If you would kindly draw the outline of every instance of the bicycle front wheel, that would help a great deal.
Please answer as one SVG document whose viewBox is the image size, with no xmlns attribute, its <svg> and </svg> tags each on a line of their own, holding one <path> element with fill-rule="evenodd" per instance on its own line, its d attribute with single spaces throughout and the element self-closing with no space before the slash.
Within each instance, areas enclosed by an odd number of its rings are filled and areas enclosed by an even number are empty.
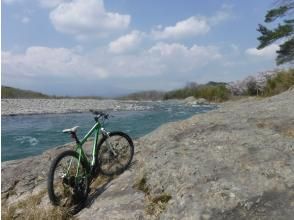
<svg viewBox="0 0 294 220">
<path fill-rule="evenodd" d="M 99 151 L 98 156 L 98 161 L 100 168 L 101 173 L 108 176 L 117 175 L 121 173 L 128 168 L 132 160 L 134 153 L 134 147 L 132 139 L 126 134 L 122 132 L 111 132 L 107 138 L 102 139 L 98 146 Z"/>
<path fill-rule="evenodd" d="M 49 198 L 52 204 L 56 206 L 60 206 L 66 209 L 71 213 L 74 214 L 80 210 L 84 203 L 87 197 L 88 193 L 89 186 L 87 174 L 87 170 L 85 162 L 81 161 L 79 163 L 79 156 L 77 152 L 69 150 L 62 153 L 54 159 L 51 165 L 48 176 L 48 192 Z"/>
</svg>

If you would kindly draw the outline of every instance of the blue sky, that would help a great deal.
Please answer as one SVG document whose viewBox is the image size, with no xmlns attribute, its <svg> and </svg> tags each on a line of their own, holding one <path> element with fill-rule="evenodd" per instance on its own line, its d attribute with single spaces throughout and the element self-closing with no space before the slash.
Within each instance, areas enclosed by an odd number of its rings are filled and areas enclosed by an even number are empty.
<svg viewBox="0 0 294 220">
<path fill-rule="evenodd" d="M 260 35 L 256 30 L 258 23 L 262 23 L 267 10 L 273 7 L 273 2 L 266 0 L 231 1 L 165 0 L 35 0 L 2 0 L 2 84 L 25 89 L 35 90 L 50 94 L 61 95 L 92 95 L 113 96 L 136 91 L 149 90 L 169 90 L 185 86 L 187 82 L 194 81 L 200 83 L 211 81 L 223 81 L 228 82 L 242 79 L 248 75 L 275 68 L 275 51 L 279 48 L 276 43 L 262 50 L 254 49 L 259 44 L 256 38 Z"/>
</svg>

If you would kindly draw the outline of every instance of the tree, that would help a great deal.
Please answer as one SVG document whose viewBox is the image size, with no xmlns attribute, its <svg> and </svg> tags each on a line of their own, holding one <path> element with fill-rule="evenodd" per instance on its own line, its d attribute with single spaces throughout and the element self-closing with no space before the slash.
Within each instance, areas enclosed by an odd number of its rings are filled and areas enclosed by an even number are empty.
<svg viewBox="0 0 294 220">
<path fill-rule="evenodd" d="M 276 61 L 277 65 L 288 63 L 294 64 L 294 21 L 293 17 L 294 9 L 294 0 L 280 0 L 277 7 L 270 10 L 267 13 L 264 21 L 267 23 L 271 23 L 278 19 L 284 18 L 284 20 L 278 24 L 278 26 L 272 30 L 263 25 L 259 24 L 258 31 L 262 34 L 258 38 L 260 43 L 257 49 L 262 49 L 280 39 L 283 42 L 279 45 L 280 47 L 278 51 L 277 50 L 277 54 Z"/>
</svg>

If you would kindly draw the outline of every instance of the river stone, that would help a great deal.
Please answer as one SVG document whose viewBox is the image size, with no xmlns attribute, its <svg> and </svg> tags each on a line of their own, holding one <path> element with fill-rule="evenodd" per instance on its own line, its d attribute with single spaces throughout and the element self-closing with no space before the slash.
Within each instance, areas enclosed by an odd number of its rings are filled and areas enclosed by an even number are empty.
<svg viewBox="0 0 294 220">
<path fill-rule="evenodd" d="M 201 98 L 196 99 L 195 97 L 191 96 L 186 98 L 185 98 L 183 102 L 187 105 L 205 105 L 210 103 L 206 100 L 207 99 Z"/>
<path fill-rule="evenodd" d="M 184 102 L 188 103 L 193 102 L 197 99 L 193 96 L 190 96 L 186 98 L 185 97 Z"/>
<path fill-rule="evenodd" d="M 116 111 L 128 111 L 126 110 L 139 111 L 150 109 L 144 104 L 147 102 L 141 101 L 141 102 L 129 100 L 125 101 L 117 100 L 108 100 L 86 99 L 1 99 L 1 115 L 19 115 L 42 114 L 70 113 L 89 112 L 90 109 L 107 111 L 111 109 L 111 110 Z"/>
</svg>

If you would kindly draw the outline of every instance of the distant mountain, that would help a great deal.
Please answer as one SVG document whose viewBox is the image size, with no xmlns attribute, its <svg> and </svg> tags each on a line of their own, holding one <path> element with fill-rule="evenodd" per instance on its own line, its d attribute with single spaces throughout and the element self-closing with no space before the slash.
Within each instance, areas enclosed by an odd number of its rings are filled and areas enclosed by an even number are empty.
<svg viewBox="0 0 294 220">
<path fill-rule="evenodd" d="M 116 99 L 123 100 L 139 100 L 137 101 L 150 100 L 154 101 L 161 100 L 170 99 L 174 98 L 179 99 L 183 99 L 189 96 L 194 96 L 198 98 L 209 98 L 206 93 L 215 93 L 210 95 L 216 96 L 219 92 L 221 96 L 222 95 L 227 92 L 225 88 L 225 87 L 227 83 L 223 82 L 217 82 L 211 81 L 205 84 L 198 84 L 195 82 L 189 82 L 185 87 L 178 89 L 171 90 L 166 92 L 153 90 L 137 92 L 128 94 L 124 96 L 116 97 Z"/>
<path fill-rule="evenodd" d="M 139 100 L 137 101 L 144 100 L 154 100 L 152 101 L 158 100 L 162 100 L 165 94 L 165 92 L 152 90 L 150 91 L 145 91 L 132 93 L 125 96 L 118 97 L 117 99 L 124 100 Z"/>
<path fill-rule="evenodd" d="M 215 86 L 221 86 L 221 85 L 225 86 L 229 83 L 224 82 L 220 82 L 210 81 L 206 84 L 204 85 Z"/>
<path fill-rule="evenodd" d="M 227 83 L 219 82 L 215 82 L 211 81 L 206 84 L 188 83 L 184 88 L 172 90 L 167 92 L 152 90 L 146 91 L 136 92 L 121 96 L 115 97 L 113 99 L 124 100 L 138 100 L 136 101 L 150 100 L 154 101 L 175 98 L 182 99 L 190 96 L 201 97 L 205 94 L 195 94 L 196 90 L 210 88 L 215 87 L 220 88 L 224 87 Z M 35 99 L 33 98 L 40 99 L 62 99 L 60 98 L 69 99 L 105 99 L 105 97 L 97 96 L 52 96 L 38 92 L 33 91 L 29 90 L 24 90 L 16 88 L 5 86 L 1 86 L 1 98 L 22 99 Z M 217 93 L 220 91 L 216 91 Z M 207 91 L 210 92 L 212 91 Z M 206 98 L 208 97 L 203 97 Z"/>
<path fill-rule="evenodd" d="M 47 95 L 42 93 L 29 90 L 24 90 L 16 88 L 5 86 L 1 86 L 1 98 L 21 99 L 45 99 L 63 99 L 61 98 L 68 99 L 104 99 L 103 97 L 97 96 L 53 96 Z"/>
<path fill-rule="evenodd" d="M 1 98 L 51 98 L 51 97 L 42 93 L 38 92 L 36 92 L 28 90 L 24 90 L 11 87 L 5 86 L 1 86 Z"/>
</svg>

